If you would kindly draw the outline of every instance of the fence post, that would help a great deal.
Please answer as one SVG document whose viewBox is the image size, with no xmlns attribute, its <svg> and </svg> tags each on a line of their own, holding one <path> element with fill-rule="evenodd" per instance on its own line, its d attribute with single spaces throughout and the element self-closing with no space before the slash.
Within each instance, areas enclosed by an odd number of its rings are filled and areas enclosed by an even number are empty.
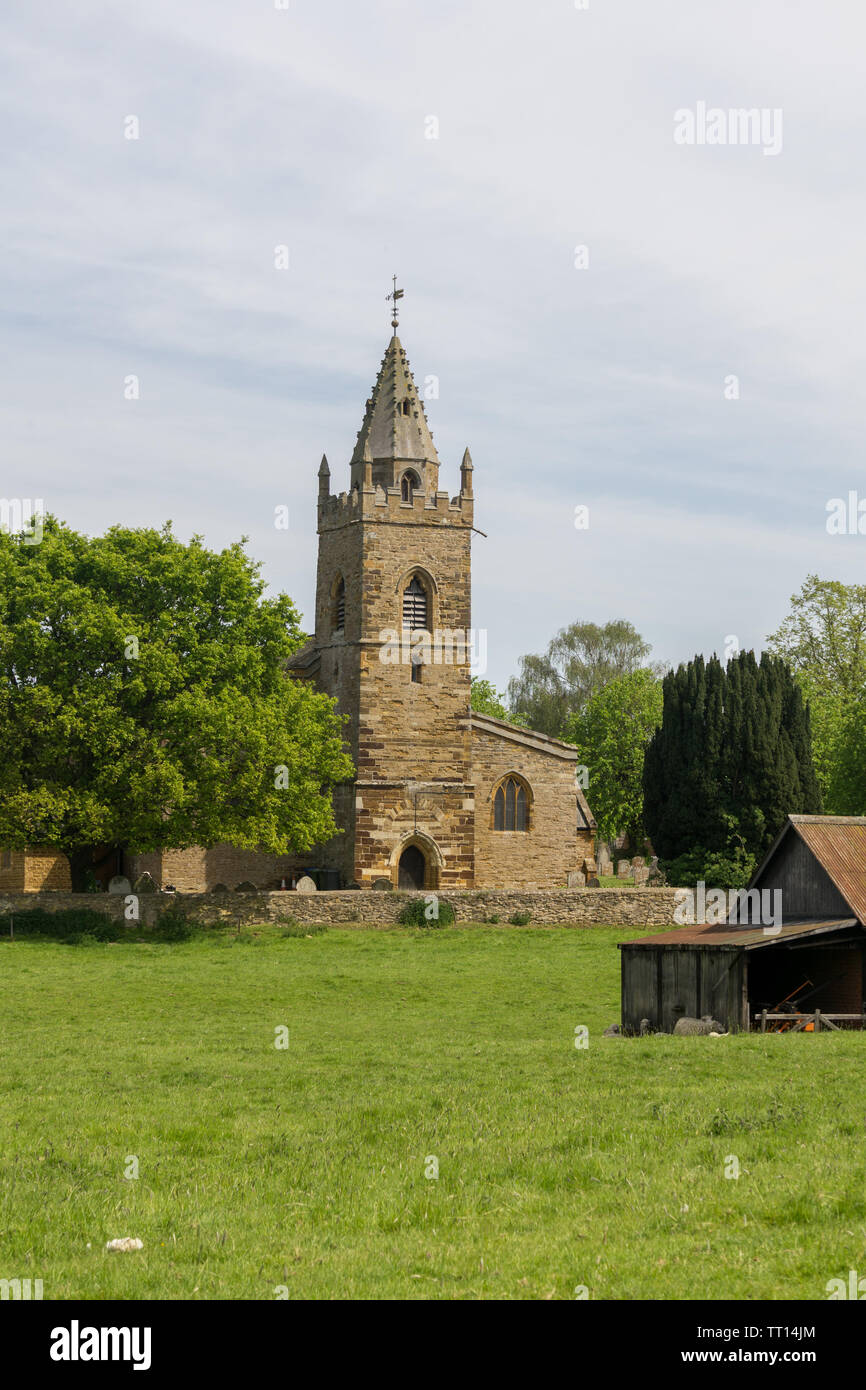
<svg viewBox="0 0 866 1390">
<path fill-rule="evenodd" d="M 814 1030 L 816 1033 L 821 1031 L 821 1011 L 816 1008 L 815 1015 L 815 1025 Z"/>
<path fill-rule="evenodd" d="M 766 1026 L 767 1012 L 766 1008 L 762 1010 L 761 1021 L 761 1029 L 762 1033 L 766 1033 Z"/>
</svg>

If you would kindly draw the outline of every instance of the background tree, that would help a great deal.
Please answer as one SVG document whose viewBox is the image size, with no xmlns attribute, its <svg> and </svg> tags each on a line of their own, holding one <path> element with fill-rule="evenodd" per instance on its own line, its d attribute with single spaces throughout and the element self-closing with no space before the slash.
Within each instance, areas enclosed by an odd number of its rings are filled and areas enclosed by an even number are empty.
<svg viewBox="0 0 866 1390">
<path fill-rule="evenodd" d="M 662 718 L 662 688 L 660 680 L 650 670 L 640 669 L 615 678 L 591 697 L 581 713 L 570 716 L 564 736 L 579 747 L 582 761 L 589 769 L 588 797 L 601 838 L 611 840 L 624 831 L 634 848 L 640 846 L 646 837 L 644 822 L 643 769 L 647 745 Z"/>
<path fill-rule="evenodd" d="M 768 848 L 788 813 L 819 812 L 822 798 L 812 762 L 808 709 L 785 661 L 766 652 L 757 663 L 753 652 L 743 652 L 724 669 L 715 656 L 706 662 L 701 655 L 664 677 L 662 723 L 647 746 L 643 782 L 646 825 L 658 855 L 669 861 L 698 849 L 708 854 L 732 854 L 736 845 L 752 857 Z"/>
<path fill-rule="evenodd" d="M 285 594 L 265 599 L 259 569 L 238 543 L 217 554 L 205 549 L 199 537 L 184 545 L 165 527 L 162 531 L 115 528 L 92 540 L 47 517 L 41 544 L 25 545 L 23 536 L 0 535 L 0 844 L 11 849 L 50 844 L 69 855 L 74 887 L 82 887 L 96 845 L 112 844 L 138 852 L 222 843 L 277 852 L 308 849 L 335 833 L 330 794 L 333 783 L 352 777 L 352 764 L 344 752 L 334 702 L 286 675 L 286 660 L 305 641 L 293 603 Z"/>
<path fill-rule="evenodd" d="M 847 585 L 809 575 L 798 594 L 791 598 L 791 613 L 768 639 L 768 648 L 787 661 L 810 708 L 815 764 L 826 809 L 833 814 L 866 814 L 866 606 L 866 585 Z"/>
<path fill-rule="evenodd" d="M 498 691 L 490 681 L 482 678 L 471 678 L 471 709 L 479 713 L 486 714 L 494 718 L 517 724 L 524 724 L 525 720 L 521 716 L 511 713 L 505 702 L 505 696 Z"/>
<path fill-rule="evenodd" d="M 580 714 L 591 698 L 612 680 L 644 667 L 651 648 L 630 623 L 624 620 L 615 620 L 602 625 L 577 622 L 559 632 L 543 655 L 526 655 L 520 659 L 520 673 L 508 682 L 508 699 L 512 710 L 521 715 L 530 727 L 557 737 L 563 736 L 572 716 Z M 654 663 L 647 668 L 660 675 L 664 667 Z"/>
</svg>

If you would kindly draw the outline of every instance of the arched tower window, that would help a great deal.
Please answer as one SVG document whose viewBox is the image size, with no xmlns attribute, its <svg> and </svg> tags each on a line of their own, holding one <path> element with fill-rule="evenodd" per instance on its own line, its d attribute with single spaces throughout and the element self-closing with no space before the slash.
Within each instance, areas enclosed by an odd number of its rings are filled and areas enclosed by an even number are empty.
<svg viewBox="0 0 866 1390">
<path fill-rule="evenodd" d="M 498 831 L 518 831 L 523 832 L 529 830 L 529 795 L 527 787 L 521 780 L 513 776 L 507 776 L 496 789 L 493 799 L 493 830 Z"/>
<path fill-rule="evenodd" d="M 403 592 L 403 607 L 402 611 L 403 627 L 412 631 L 428 629 L 428 600 L 426 590 L 416 574 L 410 581 Z"/>
<path fill-rule="evenodd" d="M 412 503 L 415 491 L 420 487 L 420 480 L 415 472 L 410 470 L 403 474 L 401 481 L 401 501 Z"/>
<path fill-rule="evenodd" d="M 343 631 L 345 623 L 345 581 L 341 576 L 335 587 L 333 597 L 332 625 L 335 632 Z"/>
<path fill-rule="evenodd" d="M 411 405 L 408 397 L 403 399 L 402 404 L 401 402 L 402 414 L 407 417 L 410 413 Z"/>
</svg>

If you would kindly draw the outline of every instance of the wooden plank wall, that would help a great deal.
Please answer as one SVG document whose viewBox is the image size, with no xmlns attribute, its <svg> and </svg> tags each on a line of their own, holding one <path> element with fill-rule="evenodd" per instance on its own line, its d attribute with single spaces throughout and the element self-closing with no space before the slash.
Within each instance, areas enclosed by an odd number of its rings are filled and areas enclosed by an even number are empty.
<svg viewBox="0 0 866 1390">
<path fill-rule="evenodd" d="M 782 912 L 784 921 L 800 918 L 815 920 L 851 917 L 851 910 L 829 876 L 797 834 L 792 829 L 786 836 L 755 886 L 761 889 L 780 889 L 782 893 Z"/>
</svg>

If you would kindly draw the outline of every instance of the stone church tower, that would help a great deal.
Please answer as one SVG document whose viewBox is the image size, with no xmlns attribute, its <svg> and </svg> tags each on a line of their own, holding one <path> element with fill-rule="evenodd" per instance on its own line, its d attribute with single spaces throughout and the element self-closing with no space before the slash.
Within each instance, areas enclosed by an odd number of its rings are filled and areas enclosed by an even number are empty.
<svg viewBox="0 0 866 1390">
<path fill-rule="evenodd" d="M 328 463 L 323 457 L 318 480 L 318 568 L 314 635 L 290 663 L 290 677 L 309 680 L 337 701 L 356 779 L 333 790 L 337 836 L 306 854 L 273 854 L 221 845 L 136 856 L 127 865 L 130 878 L 147 869 L 157 885 L 192 891 L 249 884 L 275 889 L 301 872 L 318 872 L 322 885 L 369 887 L 382 880 L 395 887 L 427 889 L 560 887 L 596 872 L 592 858 L 595 823 L 581 788 L 577 748 L 545 734 L 471 710 L 471 541 L 474 507 L 471 458 L 464 452 L 457 496 L 439 489 L 439 459 L 405 353 L 396 331 L 388 344 L 347 471 L 347 490 L 332 494 Z"/>
<path fill-rule="evenodd" d="M 294 670 L 337 699 L 340 712 L 348 716 L 346 737 L 357 781 L 336 791 L 335 810 L 342 834 L 323 851 L 322 864 L 339 870 L 342 880 L 368 886 L 379 877 L 403 887 L 469 887 L 474 883 L 474 801 L 471 766 L 469 630 L 471 626 L 470 544 L 473 521 L 472 465 L 468 450 L 464 454 L 459 495 L 439 490 L 439 459 L 405 352 L 396 332 L 388 344 L 351 459 L 348 491 L 332 494 L 326 458 L 319 469 L 318 533 L 319 543 L 314 642 L 295 659 Z"/>
</svg>

